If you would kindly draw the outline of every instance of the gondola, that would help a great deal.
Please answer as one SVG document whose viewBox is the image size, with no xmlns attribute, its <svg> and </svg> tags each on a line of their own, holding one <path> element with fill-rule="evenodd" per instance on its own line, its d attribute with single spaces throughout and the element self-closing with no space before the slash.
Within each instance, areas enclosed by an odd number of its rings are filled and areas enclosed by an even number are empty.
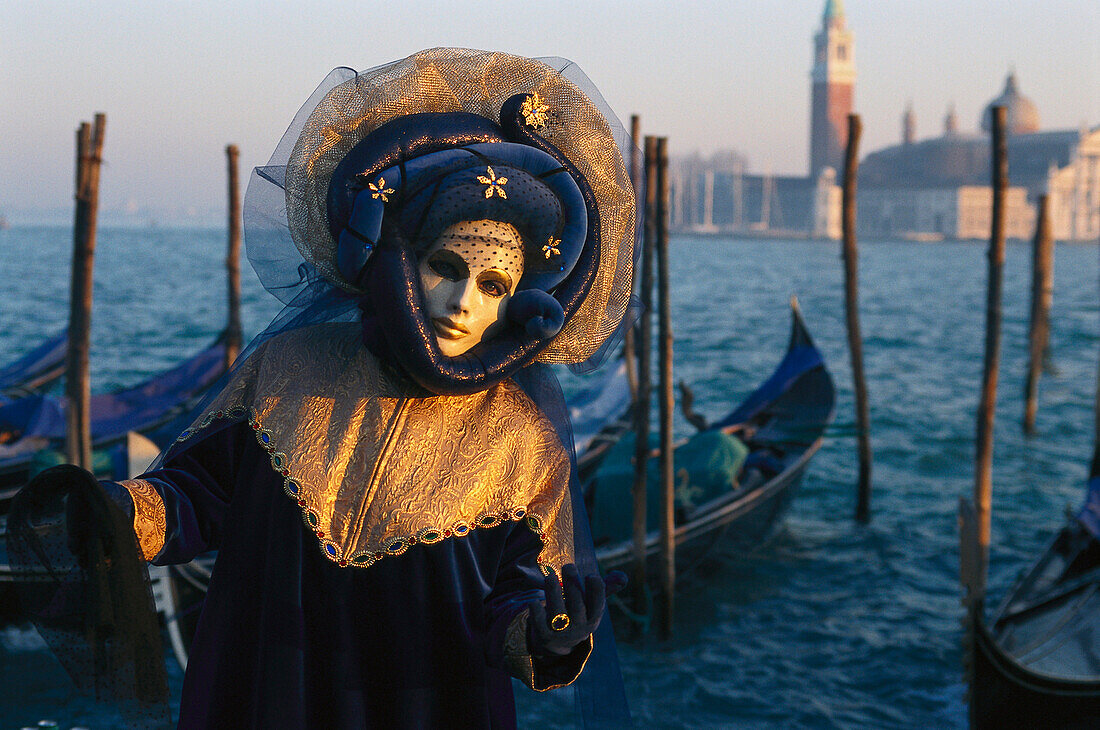
<svg viewBox="0 0 1100 730">
<path fill-rule="evenodd" d="M 835 410 L 835 386 L 819 350 L 815 347 L 796 302 L 792 300 L 791 330 L 786 354 L 771 376 L 725 417 L 709 426 L 708 432 L 737 435 L 749 453 L 733 485 L 699 504 L 677 510 L 675 533 L 677 562 L 689 565 L 714 549 L 744 551 L 760 546 L 774 533 L 796 493 L 809 461 L 822 445 L 825 430 L 832 421 Z M 626 567 L 632 560 L 633 544 L 629 536 L 609 540 L 597 532 L 595 514 L 593 536 L 597 543 L 597 559 L 604 570 Z M 646 554 L 652 562 L 659 556 L 659 530 L 649 529 L 646 540 Z M 628 515 L 631 511 L 631 495 L 627 493 L 617 496 L 618 508 Z"/>
<path fill-rule="evenodd" d="M 59 379 L 64 371 L 68 340 L 67 331 L 63 331 L 40 344 L 0 370 L 0 404 L 39 392 Z"/>
<path fill-rule="evenodd" d="M 987 624 L 980 596 L 972 602 L 968 615 L 968 674 L 970 694 L 970 726 L 977 728 L 1100 728 L 1100 476 L 1090 480 L 1084 508 L 1072 515 L 1034 565 L 1017 581 Z M 971 508 L 964 508 L 962 526 L 964 583 L 969 582 L 978 548 Z"/>
<path fill-rule="evenodd" d="M 176 426 L 174 421 L 191 410 L 196 400 L 225 372 L 225 345 L 219 340 L 182 363 L 134 387 L 92 396 L 90 405 L 92 446 L 98 450 L 109 450 L 121 444 L 130 432 L 142 433 L 163 449 L 187 424 Z M 0 446 L 0 512 L 28 478 L 36 455 L 43 449 L 59 449 L 66 432 L 65 399 L 53 396 L 37 395 L 22 398 L 0 405 L 0 431 L 18 436 Z"/>
<path fill-rule="evenodd" d="M 632 394 L 625 361 L 620 357 L 597 379 L 586 388 L 569 398 L 567 402 L 578 466 L 578 474 L 582 483 L 588 480 L 605 455 L 633 425 Z"/>
</svg>

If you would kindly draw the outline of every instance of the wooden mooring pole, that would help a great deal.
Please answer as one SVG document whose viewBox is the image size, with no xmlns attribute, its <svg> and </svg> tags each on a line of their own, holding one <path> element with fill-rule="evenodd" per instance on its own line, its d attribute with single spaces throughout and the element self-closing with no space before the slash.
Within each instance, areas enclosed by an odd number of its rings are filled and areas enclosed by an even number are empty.
<svg viewBox="0 0 1100 730">
<path fill-rule="evenodd" d="M 1100 372 L 1098 372 L 1096 395 L 1094 405 L 1094 449 L 1090 465 L 1089 476 L 1090 479 L 1094 478 L 1100 474 Z"/>
<path fill-rule="evenodd" d="M 93 125 L 83 121 L 77 132 L 77 156 L 70 306 L 69 341 L 67 356 L 66 389 L 67 404 L 66 460 L 91 471 L 93 465 L 90 433 L 90 392 L 89 369 L 90 331 L 93 289 L 93 271 L 98 205 L 98 192 L 105 128 L 105 114 L 97 113 Z"/>
<path fill-rule="evenodd" d="M 858 148 L 862 129 L 860 117 L 851 113 L 848 117 L 848 134 L 843 182 L 842 207 L 843 257 L 845 273 L 845 306 L 857 421 L 857 440 L 859 463 L 857 494 L 856 521 L 866 524 L 870 521 L 872 455 L 870 441 L 870 418 L 863 359 L 858 302 L 858 255 L 856 233 L 857 209 Z"/>
<path fill-rule="evenodd" d="M 1001 307 L 1005 243 L 1005 200 L 1008 181 L 1007 147 L 1005 137 L 1006 111 L 1003 106 L 992 107 L 992 215 L 988 267 L 985 346 L 982 390 L 977 415 L 974 494 L 972 500 L 960 496 L 958 518 L 960 553 L 960 581 L 964 590 L 962 602 L 965 607 L 963 646 L 963 663 L 966 682 L 970 685 L 974 681 L 977 624 L 983 620 L 983 609 L 987 579 L 990 535 L 993 436 L 1002 316 Z M 974 708 L 970 705 L 969 726 L 975 727 Z"/>
<path fill-rule="evenodd" d="M 228 251 L 226 261 L 228 280 L 228 319 L 225 334 L 226 360 L 225 364 L 227 369 L 232 365 L 240 351 L 242 343 L 242 331 L 240 311 L 241 305 L 240 257 L 242 227 L 238 167 L 239 151 L 237 146 L 231 144 L 226 147 L 228 180 Z"/>
<path fill-rule="evenodd" d="M 988 254 L 988 273 L 985 346 L 982 392 L 977 415 L 974 501 L 978 532 L 978 595 L 983 596 L 988 572 L 988 556 L 991 526 L 992 458 L 1001 333 L 1003 272 L 1005 256 L 1005 201 L 1008 182 L 1008 164 L 1005 132 L 1006 112 L 1005 107 L 993 107 L 992 142 L 993 147 L 992 182 L 993 191 L 991 233 Z"/>
<path fill-rule="evenodd" d="M 647 512 L 647 468 L 649 453 L 650 412 L 652 381 L 651 368 L 652 330 L 653 252 L 657 229 L 656 210 L 656 139 L 648 136 L 645 140 L 645 200 L 643 210 L 644 232 L 641 255 L 640 292 L 642 307 L 637 330 L 637 390 L 634 411 L 634 426 L 636 442 L 632 491 L 633 501 L 633 520 L 632 524 L 633 546 L 632 591 L 634 610 L 640 613 L 648 610 L 646 564 Z"/>
<path fill-rule="evenodd" d="M 1033 243 L 1031 300 L 1029 338 L 1029 360 L 1025 386 L 1025 410 L 1023 422 L 1024 433 L 1030 436 L 1034 434 L 1037 409 L 1037 393 L 1040 374 L 1047 360 L 1049 344 L 1049 316 L 1053 295 L 1053 259 L 1054 249 L 1049 216 L 1049 199 L 1047 194 L 1042 194 L 1039 199 L 1037 223 Z"/>
<path fill-rule="evenodd" d="M 673 463 L 673 337 L 671 325 L 668 236 L 668 175 L 667 138 L 661 137 L 656 141 L 657 172 L 656 181 L 657 193 L 656 210 L 657 228 L 656 243 L 658 275 L 660 383 L 660 467 L 662 504 L 661 527 L 661 573 L 662 591 L 660 633 L 663 638 L 671 637 L 674 611 L 675 569 L 675 517 Z"/>
<path fill-rule="evenodd" d="M 1094 405 L 1094 449 L 1090 466 L 1089 475 L 1090 479 L 1100 475 L 1100 369 L 1098 369 L 1097 382 Z"/>
<path fill-rule="evenodd" d="M 1094 404 L 1094 449 L 1090 465 L 1089 474 L 1090 479 L 1100 476 L 1100 371 L 1098 371 L 1096 394 Z"/>
<path fill-rule="evenodd" d="M 623 351 L 627 377 L 631 395 L 631 403 L 636 405 L 638 397 L 637 322 L 627 328 L 624 334 Z M 640 116 L 636 114 L 631 116 L 631 126 L 629 172 L 632 188 L 635 195 L 636 210 L 641 209 L 641 202 L 638 198 L 639 191 L 642 187 L 640 177 L 644 172 L 643 163 L 639 159 L 640 154 L 637 145 L 640 132 Z M 637 296 L 638 280 L 637 274 L 632 282 L 633 293 Z M 641 218 L 644 227 L 644 211 Z"/>
<path fill-rule="evenodd" d="M 626 379 L 630 389 L 630 401 L 637 409 L 638 397 L 638 321 L 631 323 L 623 334 L 623 362 L 626 366 Z M 630 186 L 634 191 L 636 211 L 641 209 L 641 202 L 638 198 L 638 192 L 641 188 L 639 177 L 647 172 L 638 158 L 639 154 L 637 142 L 641 124 L 637 114 L 631 114 L 630 121 Z M 635 277 L 630 282 L 631 295 L 638 296 L 638 277 L 635 271 Z M 645 228 L 645 212 L 642 212 L 642 228 Z"/>
</svg>

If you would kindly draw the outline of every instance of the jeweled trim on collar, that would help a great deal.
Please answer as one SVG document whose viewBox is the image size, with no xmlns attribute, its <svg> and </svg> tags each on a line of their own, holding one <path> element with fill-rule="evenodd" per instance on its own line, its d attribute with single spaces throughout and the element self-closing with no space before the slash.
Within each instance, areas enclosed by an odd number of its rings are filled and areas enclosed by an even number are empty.
<svg viewBox="0 0 1100 730">
<path fill-rule="evenodd" d="M 572 515 L 568 489 L 569 460 L 547 420 L 515 384 L 507 383 L 481 395 L 417 397 L 385 373 L 376 359 L 357 344 L 352 349 L 347 340 L 358 335 L 353 327 L 319 326 L 274 339 L 247 361 L 211 407 L 180 439 L 189 440 L 218 421 L 247 421 L 273 470 L 282 477 L 284 493 L 298 505 L 306 528 L 316 536 L 323 556 L 343 567 L 368 567 L 385 557 L 400 555 L 417 544 L 432 544 L 510 522 L 523 522 L 543 543 L 537 560 L 545 572 L 572 561 Z M 300 426 L 320 404 L 329 404 L 314 429 Z M 312 383 L 312 373 L 326 373 Z"/>
</svg>

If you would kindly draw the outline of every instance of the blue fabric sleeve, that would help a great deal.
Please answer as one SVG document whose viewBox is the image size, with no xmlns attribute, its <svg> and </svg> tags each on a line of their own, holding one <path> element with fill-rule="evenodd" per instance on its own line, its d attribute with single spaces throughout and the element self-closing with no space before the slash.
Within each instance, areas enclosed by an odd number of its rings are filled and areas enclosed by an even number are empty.
<svg viewBox="0 0 1100 730">
<path fill-rule="evenodd" d="M 158 565 L 186 563 L 203 553 L 219 547 L 227 511 L 238 475 L 238 465 L 249 440 L 254 442 L 247 423 L 236 423 L 212 433 L 199 436 L 195 444 L 178 452 L 159 469 L 138 477 L 153 486 L 163 499 L 166 526 L 163 547 L 151 562 Z"/>
<path fill-rule="evenodd" d="M 542 589 L 543 577 L 537 563 L 537 557 L 541 549 L 541 544 L 536 535 L 520 521 L 513 526 L 506 540 L 494 586 L 486 599 L 486 613 L 489 623 L 487 634 L 486 658 L 490 666 L 501 668 L 507 630 L 517 615 L 524 611 L 530 602 L 544 600 L 544 593 Z"/>
<path fill-rule="evenodd" d="M 541 691 L 567 686 L 577 679 L 589 658 L 593 646 L 591 638 L 578 644 L 572 652 L 563 656 L 533 657 L 527 645 L 527 607 L 531 601 L 544 601 L 543 576 L 536 559 L 541 549 L 541 543 L 533 532 L 521 521 L 513 526 L 506 541 L 496 581 L 486 601 L 489 626 L 486 635 L 486 660 L 489 665 L 507 672 L 534 690 Z"/>
</svg>

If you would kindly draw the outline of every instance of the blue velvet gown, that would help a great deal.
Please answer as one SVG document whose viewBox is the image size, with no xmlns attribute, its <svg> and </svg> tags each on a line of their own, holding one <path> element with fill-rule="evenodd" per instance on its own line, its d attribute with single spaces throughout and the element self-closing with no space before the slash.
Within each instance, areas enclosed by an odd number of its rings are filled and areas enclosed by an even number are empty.
<svg viewBox="0 0 1100 730">
<path fill-rule="evenodd" d="M 220 549 L 191 649 L 181 702 L 180 727 L 333 728 L 396 727 L 515 727 L 515 712 L 510 677 L 502 666 L 506 628 L 530 601 L 542 599 L 542 575 L 536 562 L 541 543 L 522 523 L 507 523 L 429 545 L 418 545 L 365 569 L 342 568 L 321 556 L 314 536 L 305 529 L 297 506 L 284 495 L 281 479 L 246 423 L 239 423 L 205 438 L 142 479 L 154 484 L 164 499 L 167 518 L 166 540 L 155 563 L 180 563 L 214 547 Z M 584 644 L 572 655 L 552 661 L 538 661 L 538 675 L 545 686 L 572 682 L 588 653 Z"/>
<path fill-rule="evenodd" d="M 559 472 L 561 447 L 545 420 L 514 384 L 504 383 L 475 396 L 420 397 L 390 371 L 378 368 L 347 327 L 329 326 L 287 334 L 251 356 L 197 427 L 172 448 L 160 468 L 110 489 L 131 515 L 145 556 L 158 564 L 180 564 L 214 548 L 219 551 L 190 652 L 181 705 L 180 727 L 331 728 L 396 727 L 515 727 L 512 675 L 539 691 L 569 684 L 580 674 L 593 645 L 589 639 L 564 657 L 532 658 L 526 652 L 526 606 L 544 597 L 541 559 L 562 525 L 572 540 L 570 513 L 552 509 L 570 496 Z M 461 532 L 436 531 L 393 548 L 393 529 L 408 529 L 395 512 L 440 525 L 454 507 L 481 516 Z M 349 513 L 399 525 L 368 544 L 348 539 Z M 364 544 L 386 545 L 387 553 L 365 567 L 352 565 Z M 397 396 L 401 406 L 389 411 L 374 406 Z M 387 456 L 356 461 L 363 451 Z M 386 446 L 379 453 L 377 440 L 384 431 Z"/>
</svg>

